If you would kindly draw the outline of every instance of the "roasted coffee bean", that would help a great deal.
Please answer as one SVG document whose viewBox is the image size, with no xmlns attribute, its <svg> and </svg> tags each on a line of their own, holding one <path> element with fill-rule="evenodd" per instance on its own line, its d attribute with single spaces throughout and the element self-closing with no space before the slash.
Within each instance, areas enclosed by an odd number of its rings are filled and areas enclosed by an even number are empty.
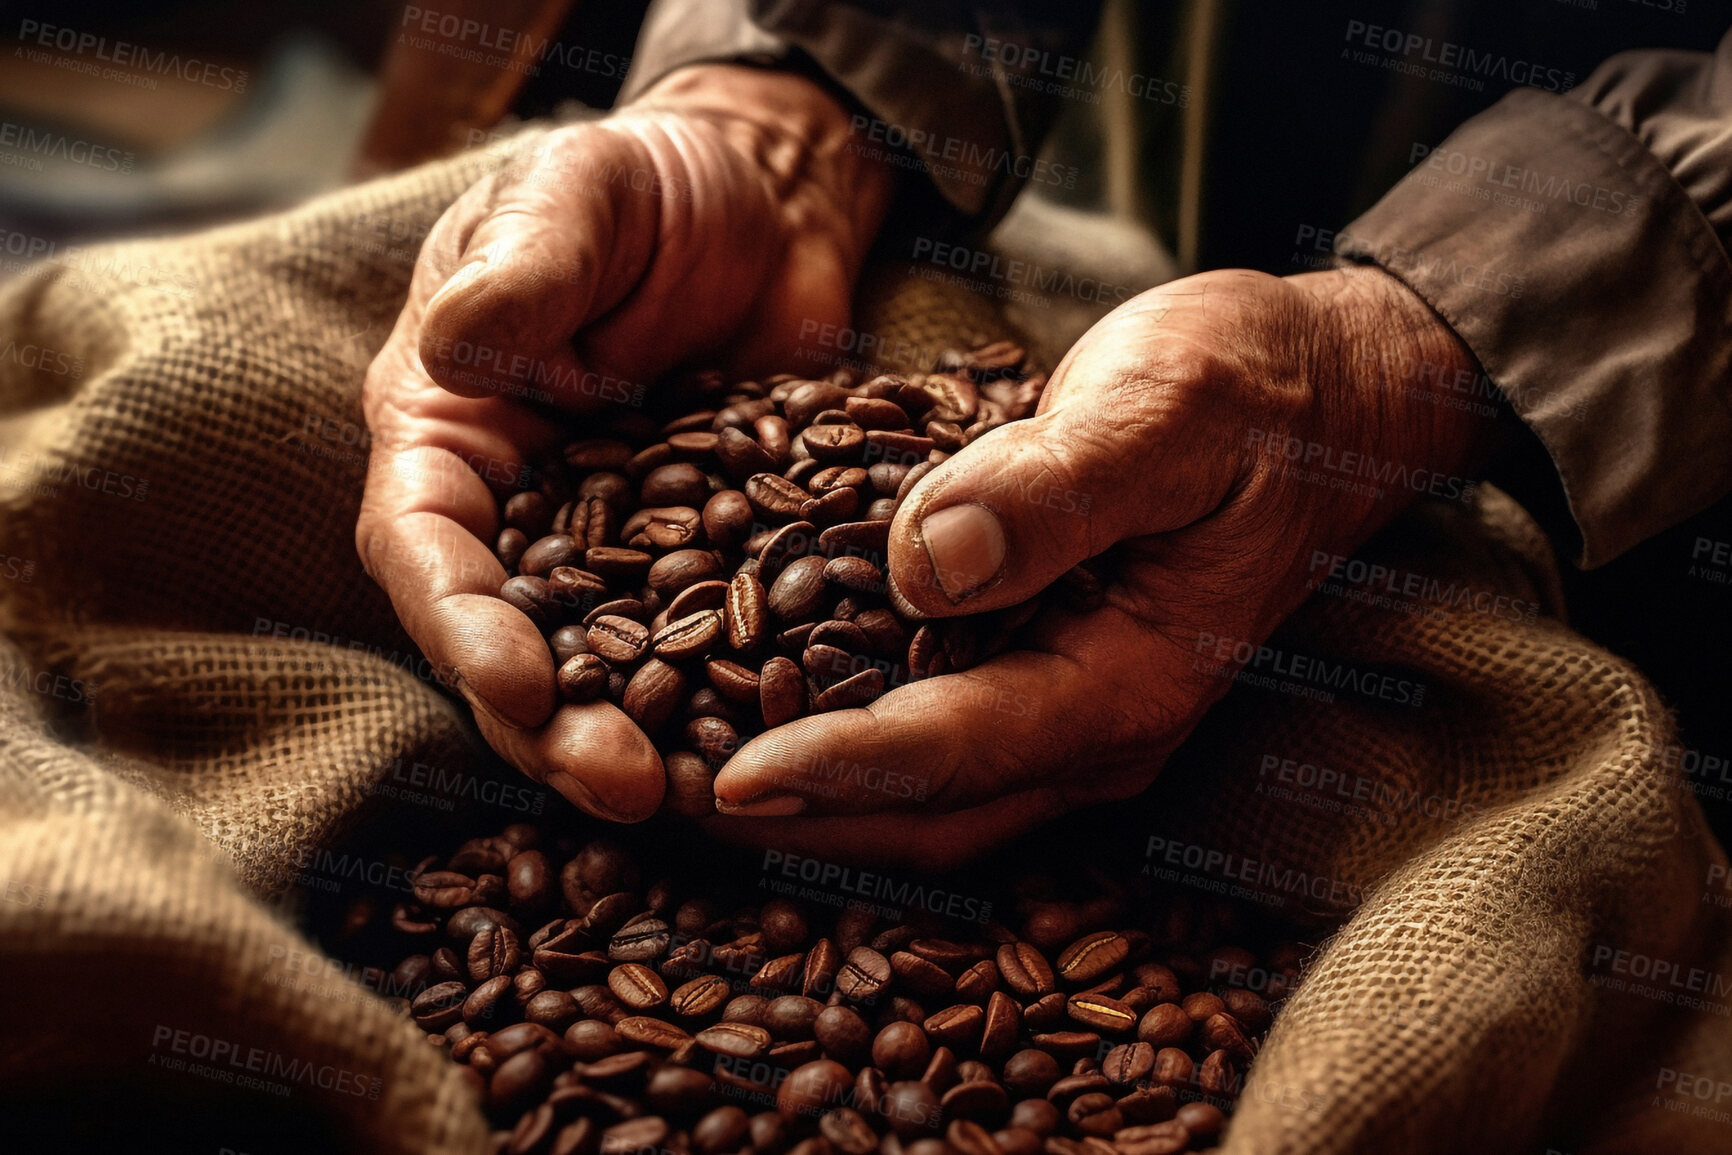
<svg viewBox="0 0 1732 1155">
<path fill-rule="evenodd" d="M 1010 997 L 1002 992 L 994 991 L 989 997 L 985 1009 L 979 1048 L 982 1055 L 992 1060 L 1007 1054 L 1014 1045 L 1021 1028 L 1023 1016 L 1019 1007 Z"/>
<path fill-rule="evenodd" d="M 758 514 L 767 518 L 795 518 L 809 499 L 807 492 L 800 486 L 770 472 L 762 472 L 747 478 L 743 486 L 744 495 Z"/>
<path fill-rule="evenodd" d="M 669 662 L 676 662 L 699 656 L 707 651 L 721 634 L 723 613 L 711 608 L 671 622 L 653 635 L 649 646 L 657 657 Z"/>
<path fill-rule="evenodd" d="M 702 508 L 701 521 L 706 537 L 712 546 L 723 549 L 737 549 L 750 534 L 754 516 L 751 504 L 740 490 L 724 490 L 709 498 Z"/>
<path fill-rule="evenodd" d="M 643 656 L 650 642 L 650 631 L 642 624 L 624 616 L 606 615 L 599 618 L 590 626 L 586 639 L 590 654 L 615 664 L 629 664 Z"/>
<path fill-rule="evenodd" d="M 671 1050 L 690 1039 L 690 1035 L 672 1024 L 656 1018 L 647 1016 L 629 1016 L 619 1020 L 614 1027 L 620 1038 L 626 1042 L 666 1050 Z"/>
<path fill-rule="evenodd" d="M 1222 1012 L 1211 1016 L 1199 1026 L 1199 1043 L 1212 1051 L 1217 1050 L 1225 1052 L 1230 1060 L 1248 1064 L 1255 1054 L 1255 1046 L 1237 1019 L 1228 1013 Z"/>
<path fill-rule="evenodd" d="M 752 988 L 767 991 L 786 991 L 798 987 L 805 959 L 803 953 L 794 953 L 767 960 L 750 979 L 749 984 Z"/>
<path fill-rule="evenodd" d="M 625 1045 L 612 1026 L 601 1020 L 589 1019 L 573 1023 L 567 1027 L 564 1033 L 565 1046 L 581 1062 L 593 1062 L 619 1052 Z"/>
<path fill-rule="evenodd" d="M 777 656 L 768 660 L 760 672 L 760 708 L 765 725 L 774 727 L 802 716 L 807 712 L 807 689 L 805 677 L 798 666 L 785 657 Z"/>
<path fill-rule="evenodd" d="M 892 975 L 890 964 L 884 956 L 869 948 L 861 947 L 850 952 L 837 973 L 836 990 L 846 999 L 857 1002 L 870 1002 L 889 985 Z"/>
<path fill-rule="evenodd" d="M 1053 993 L 1056 989 L 1052 969 L 1040 951 L 1028 943 L 1007 943 L 997 949 L 996 962 L 1002 979 L 1011 990 L 1025 998 L 1037 998 Z"/>
<path fill-rule="evenodd" d="M 878 1148 L 878 1136 L 860 1113 L 850 1107 L 838 1107 L 824 1114 L 819 1121 L 819 1131 L 828 1140 L 834 1149 L 845 1155 L 870 1155 Z"/>
<path fill-rule="evenodd" d="M 1022 1009 L 1023 1023 L 1028 1030 L 1035 1032 L 1047 1032 L 1057 1029 L 1066 1019 L 1067 998 L 1060 992 L 1053 992 L 1025 1005 Z"/>
<path fill-rule="evenodd" d="M 793 561 L 813 555 L 818 543 L 817 530 L 810 521 L 798 520 L 769 532 L 765 537 L 756 555 L 758 577 L 765 583 L 773 583 Z"/>
<path fill-rule="evenodd" d="M 1161 1003 L 1144 1014 L 1138 1025 L 1138 1038 L 1158 1048 L 1182 1045 L 1192 1034 L 1196 1024 L 1177 1003 Z"/>
<path fill-rule="evenodd" d="M 816 1017 L 813 1024 L 814 1037 L 823 1049 L 826 1056 L 848 1064 L 857 1064 L 873 1049 L 874 1041 L 870 1028 L 857 1012 L 846 1006 L 838 1005 L 824 1008 Z"/>
<path fill-rule="evenodd" d="M 803 1041 L 814 1037 L 816 1019 L 823 1009 L 823 1005 L 815 1000 L 798 995 L 786 995 L 772 999 L 764 1011 L 763 1025 L 779 1041 Z"/>
<path fill-rule="evenodd" d="M 683 549 L 666 554 L 650 565 L 647 580 L 650 587 L 665 598 L 670 598 L 695 583 L 716 579 L 721 574 L 721 565 L 715 554 L 705 550 Z"/>
<path fill-rule="evenodd" d="M 918 1025 L 907 1022 L 892 1022 L 882 1028 L 871 1042 L 871 1057 L 874 1065 L 884 1071 L 888 1078 L 914 1078 L 924 1070 L 931 1057 L 931 1043 L 926 1032 Z"/>
<path fill-rule="evenodd" d="M 500 975 L 486 980 L 469 993 L 461 1007 L 463 1019 L 471 1023 L 482 1023 L 494 1019 L 507 1004 L 512 982 L 508 976 Z"/>
<path fill-rule="evenodd" d="M 1102 1072 L 1114 1083 L 1120 1086 L 1130 1086 L 1146 1080 L 1153 1071 L 1156 1049 L 1146 1041 L 1119 1045 L 1109 1052 L 1102 1063 Z"/>
<path fill-rule="evenodd" d="M 1138 1025 L 1138 1015 L 1121 1001 L 1099 994 L 1081 993 L 1070 997 L 1067 1004 L 1067 1010 L 1072 1021 L 1088 1029 L 1113 1034 L 1119 1034 L 1129 1032 Z"/>
<path fill-rule="evenodd" d="M 991 959 L 983 959 L 966 968 L 957 978 L 954 985 L 956 995 L 963 1000 L 978 1003 L 984 1003 L 998 987 L 999 975 L 996 963 Z"/>
<path fill-rule="evenodd" d="M 746 1145 L 750 1137 L 750 1117 L 739 1107 L 732 1104 L 716 1108 L 701 1118 L 691 1129 L 691 1142 L 700 1155 L 728 1155 Z"/>
<path fill-rule="evenodd" d="M 917 995 L 930 998 L 938 998 L 953 993 L 954 983 L 949 973 L 936 964 L 909 951 L 898 951 L 890 956 L 890 963 L 897 980 L 906 986 Z"/>
<path fill-rule="evenodd" d="M 646 962 L 659 957 L 667 951 L 671 941 L 671 930 L 663 920 L 650 918 L 625 926 L 610 937 L 607 950 L 608 957 L 618 962 Z"/>
<path fill-rule="evenodd" d="M 797 558 L 784 567 L 769 590 L 766 605 L 782 621 L 790 624 L 808 621 L 815 617 L 823 607 L 826 592 L 824 578 L 827 561 L 821 555 Z"/>
<path fill-rule="evenodd" d="M 753 574 L 742 573 L 735 576 L 729 584 L 724 617 L 727 642 L 732 649 L 743 652 L 754 650 L 763 644 L 768 634 L 767 594 L 760 580 Z"/>
<path fill-rule="evenodd" d="M 843 1101 L 853 1082 L 853 1076 L 846 1068 L 832 1060 L 820 1059 L 800 1065 L 783 1080 L 777 1094 L 777 1108 L 783 1119 L 790 1122 L 814 1117 Z"/>
<path fill-rule="evenodd" d="M 770 1032 L 763 1027 L 746 1023 L 724 1021 L 699 1031 L 695 1037 L 698 1044 L 713 1052 L 735 1058 L 755 1058 L 769 1053 L 774 1040 Z"/>
<path fill-rule="evenodd" d="M 608 988 L 624 1006 L 637 1011 L 647 1010 L 663 1003 L 668 997 L 668 989 L 662 978 L 654 971 L 640 963 L 623 963 L 611 971 L 607 981 Z"/>
<path fill-rule="evenodd" d="M 468 996 L 468 988 L 461 982 L 445 982 L 427 988 L 411 1000 L 411 1015 L 422 1028 L 429 1031 L 442 1030 L 461 1019 L 463 1005 Z"/>
<path fill-rule="evenodd" d="M 522 953 L 517 935 L 510 928 L 486 926 L 471 939 L 467 953 L 467 972 L 472 982 L 480 983 L 497 976 L 509 976 L 515 973 L 521 963 Z"/>
<path fill-rule="evenodd" d="M 1220 996 L 1228 1013 L 1250 1032 L 1259 1033 L 1268 1029 L 1272 1021 L 1272 1016 L 1264 999 L 1254 992 L 1237 988 L 1230 988 L 1221 992 Z"/>
<path fill-rule="evenodd" d="M 906 1080 L 889 1083 L 879 1104 L 879 1112 L 894 1133 L 905 1141 L 935 1131 L 942 1121 L 942 1111 L 937 1094 L 925 1082 Z"/>
<path fill-rule="evenodd" d="M 621 703 L 622 710 L 647 733 L 653 733 L 661 729 L 671 718 L 683 699 L 688 685 L 686 675 L 678 668 L 653 657 L 644 663 L 628 682 Z"/>
<path fill-rule="evenodd" d="M 1059 977 L 1073 985 L 1082 985 L 1095 981 L 1123 962 L 1129 953 L 1129 944 L 1124 935 L 1115 931 L 1101 931 L 1087 935 L 1071 944 L 1058 958 L 1055 969 Z"/>
<path fill-rule="evenodd" d="M 1114 1135 L 1114 1147 L 1123 1155 L 1177 1155 L 1190 1149 L 1191 1135 L 1186 1128 L 1175 1120 L 1126 1128 Z"/>
<path fill-rule="evenodd" d="M 1164 1047 L 1156 1052 L 1153 1071 L 1151 1077 L 1157 1083 L 1177 1089 L 1190 1084 L 1195 1068 L 1194 1060 L 1184 1051 L 1175 1047 Z"/>
<path fill-rule="evenodd" d="M 558 669 L 556 682 L 561 696 L 567 702 L 582 704 L 595 700 L 606 693 L 611 669 L 606 660 L 594 653 L 581 653 L 574 656 Z"/>
</svg>

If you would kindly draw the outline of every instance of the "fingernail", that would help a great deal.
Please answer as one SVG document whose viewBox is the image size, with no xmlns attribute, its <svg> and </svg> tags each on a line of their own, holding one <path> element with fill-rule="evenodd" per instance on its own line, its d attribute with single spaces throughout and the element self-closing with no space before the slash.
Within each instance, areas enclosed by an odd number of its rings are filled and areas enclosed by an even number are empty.
<svg viewBox="0 0 1732 1155">
<path fill-rule="evenodd" d="M 731 816 L 758 817 L 783 817 L 797 815 L 806 809 L 806 799 L 795 795 L 770 794 L 744 803 L 728 803 L 717 797 L 716 806 L 719 813 Z"/>
<path fill-rule="evenodd" d="M 430 313 L 446 297 L 461 291 L 489 266 L 489 259 L 484 255 L 475 257 L 455 271 L 430 299 L 427 308 Z"/>
<path fill-rule="evenodd" d="M 545 784 L 554 789 L 573 804 L 593 815 L 614 822 L 627 822 L 626 818 L 600 802 L 599 798 L 580 780 L 565 771 L 556 771 L 546 775 Z"/>
<path fill-rule="evenodd" d="M 995 577 L 1004 561 L 1006 544 L 1003 528 L 996 516 L 983 505 L 966 503 L 940 510 L 925 517 L 921 523 L 920 531 L 936 581 L 952 602 L 961 601 Z"/>
</svg>

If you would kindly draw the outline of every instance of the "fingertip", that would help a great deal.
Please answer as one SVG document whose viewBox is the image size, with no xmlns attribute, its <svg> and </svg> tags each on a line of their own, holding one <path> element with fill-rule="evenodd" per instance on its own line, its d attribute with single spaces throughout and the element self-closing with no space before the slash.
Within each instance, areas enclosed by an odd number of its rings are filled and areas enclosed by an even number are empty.
<svg viewBox="0 0 1732 1155">
<path fill-rule="evenodd" d="M 623 712 L 609 703 L 602 702 L 560 707 L 547 729 L 547 784 L 586 812 L 606 820 L 624 823 L 638 823 L 656 814 L 666 791 L 666 770 L 650 739 Z"/>
</svg>

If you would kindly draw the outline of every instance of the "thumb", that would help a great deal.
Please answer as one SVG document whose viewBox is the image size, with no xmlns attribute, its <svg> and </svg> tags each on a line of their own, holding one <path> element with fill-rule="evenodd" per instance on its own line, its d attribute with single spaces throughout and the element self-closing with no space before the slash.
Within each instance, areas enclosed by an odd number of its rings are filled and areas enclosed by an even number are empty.
<svg viewBox="0 0 1732 1155">
<path fill-rule="evenodd" d="M 1183 417 L 1184 408 L 1161 399 L 1174 390 L 1159 385 L 1119 386 L 1100 392 L 1077 390 L 1073 380 L 1058 401 L 1032 418 L 1005 424 L 972 442 L 927 475 L 909 495 L 893 522 L 888 551 L 891 584 L 899 606 L 920 616 L 947 616 L 1003 608 L 1035 596 L 1068 570 L 1127 538 L 1179 529 L 1215 509 L 1232 484 L 1236 456 Z"/>
</svg>

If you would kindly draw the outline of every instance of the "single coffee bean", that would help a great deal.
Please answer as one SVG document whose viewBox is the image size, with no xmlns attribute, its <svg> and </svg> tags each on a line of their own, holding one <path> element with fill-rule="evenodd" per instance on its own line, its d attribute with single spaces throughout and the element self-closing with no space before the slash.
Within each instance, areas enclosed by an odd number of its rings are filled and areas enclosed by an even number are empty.
<svg viewBox="0 0 1732 1155">
<path fill-rule="evenodd" d="M 702 508 L 701 523 L 706 537 L 713 546 L 723 549 L 734 549 L 741 545 L 749 535 L 754 516 L 752 508 L 744 493 L 736 489 L 722 491 L 709 498 Z"/>
<path fill-rule="evenodd" d="M 1028 1030 L 1035 1032 L 1045 1032 L 1056 1030 L 1066 1019 L 1067 998 L 1060 992 L 1053 992 L 1025 1005 L 1022 1009 L 1023 1023 Z"/>
<path fill-rule="evenodd" d="M 894 1133 L 906 1142 L 935 1131 L 942 1122 L 942 1112 L 938 1096 L 925 1082 L 905 1080 L 891 1083 L 886 1089 L 879 1105 L 879 1112 Z"/>
<path fill-rule="evenodd" d="M 464 1002 L 468 996 L 468 989 L 462 982 L 444 982 L 425 989 L 411 1001 L 411 1015 L 419 1026 L 428 1031 L 443 1030 L 461 1019 Z"/>
<path fill-rule="evenodd" d="M 755 574 L 736 574 L 729 584 L 724 615 L 726 634 L 729 646 L 736 651 L 747 652 L 758 648 L 766 639 L 769 627 L 766 590 Z"/>
<path fill-rule="evenodd" d="M 857 1064 L 866 1057 L 872 1048 L 874 1041 L 869 1027 L 859 1014 L 847 1006 L 837 1005 L 824 1008 L 816 1017 L 813 1024 L 814 1037 L 828 1057 L 850 1065 Z"/>
<path fill-rule="evenodd" d="M 708 650 L 720 635 L 722 628 L 722 611 L 713 609 L 701 611 L 670 623 L 653 636 L 650 643 L 651 650 L 664 661 L 675 662 L 699 656 Z"/>
<path fill-rule="evenodd" d="M 710 495 L 709 482 L 703 472 L 695 466 L 688 463 L 679 462 L 661 465 L 651 470 L 644 476 L 639 489 L 639 501 L 646 506 L 679 506 L 702 507 Z"/>
<path fill-rule="evenodd" d="M 812 556 L 818 545 L 818 530 L 808 520 L 798 520 L 768 532 L 759 547 L 756 556 L 758 577 L 765 583 L 773 583 L 790 563 L 804 557 Z"/>
<path fill-rule="evenodd" d="M 1157 1005 L 1144 1014 L 1138 1025 L 1138 1038 L 1158 1048 L 1182 1046 L 1191 1036 L 1196 1024 L 1178 1004 L 1169 1002 Z"/>
<path fill-rule="evenodd" d="M 872 1155 L 878 1148 L 878 1135 L 857 1111 L 849 1107 L 838 1107 L 825 1113 L 819 1120 L 820 1133 L 834 1149 L 845 1155 Z"/>
<path fill-rule="evenodd" d="M 625 1044 L 611 1025 L 601 1020 L 590 1019 L 571 1023 L 564 1032 L 565 1045 L 575 1058 L 582 1062 L 594 1062 L 619 1052 Z"/>
<path fill-rule="evenodd" d="M 1056 973 L 1068 983 L 1080 985 L 1095 981 L 1123 962 L 1129 953 L 1129 943 L 1123 935 L 1115 931 L 1099 931 L 1074 941 L 1060 956 L 1056 965 Z"/>
<path fill-rule="evenodd" d="M 486 980 L 469 993 L 462 1005 L 462 1015 L 465 1020 L 472 1023 L 490 1021 L 510 1004 L 508 998 L 512 983 L 508 976 L 500 975 Z"/>
<path fill-rule="evenodd" d="M 672 1050 L 692 1037 L 679 1028 L 662 1020 L 647 1016 L 629 1016 L 619 1020 L 614 1026 L 621 1039 L 629 1043 L 666 1050 Z"/>
<path fill-rule="evenodd" d="M 984 1003 L 998 987 L 999 975 L 996 963 L 991 959 L 983 959 L 974 963 L 962 972 L 955 981 L 954 990 L 958 997 L 968 1002 Z"/>
<path fill-rule="evenodd" d="M 1197 1087 L 1206 1095 L 1221 1098 L 1237 1095 L 1239 1090 L 1239 1076 L 1234 1062 L 1226 1050 L 1215 1050 L 1205 1057 L 1196 1072 Z"/>
<path fill-rule="evenodd" d="M 482 929 L 471 939 L 467 954 L 467 972 L 471 981 L 480 983 L 500 975 L 510 976 L 516 972 L 522 960 L 522 952 L 517 935 L 508 928 L 489 925 Z"/>
<path fill-rule="evenodd" d="M 788 991 L 798 986 L 803 968 L 805 954 L 796 952 L 767 960 L 750 979 L 749 984 L 752 988 L 767 991 Z"/>
<path fill-rule="evenodd" d="M 746 1023 L 724 1021 L 699 1031 L 694 1037 L 699 1045 L 715 1053 L 737 1058 L 755 1058 L 769 1053 L 773 1040 L 771 1033 L 763 1027 Z"/>
<path fill-rule="evenodd" d="M 914 1078 L 924 1070 L 931 1057 L 931 1042 L 920 1026 L 906 1022 L 892 1022 L 881 1029 L 871 1043 L 871 1056 L 873 1064 L 882 1070 L 891 1078 Z"/>
<path fill-rule="evenodd" d="M 691 1142 L 700 1155 L 726 1155 L 739 1150 L 748 1143 L 750 1135 L 750 1118 L 742 1108 L 731 1104 L 716 1108 L 701 1118 L 691 1129 Z"/>
<path fill-rule="evenodd" d="M 1003 992 L 994 991 L 988 997 L 985 1011 L 979 1048 L 983 1056 L 994 1059 L 1008 1053 L 1015 1043 L 1022 1026 L 1022 1013 L 1016 1002 Z"/>
<path fill-rule="evenodd" d="M 838 972 L 836 985 L 839 993 L 846 999 L 856 1002 L 870 1002 L 889 985 L 892 975 L 890 964 L 884 956 L 869 948 L 861 947 L 850 952 Z"/>
<path fill-rule="evenodd" d="M 646 962 L 659 957 L 667 951 L 671 940 L 670 927 L 660 919 L 649 918 L 624 926 L 610 937 L 607 951 L 608 957 L 619 962 Z"/>
<path fill-rule="evenodd" d="M 824 573 L 827 562 L 821 555 L 798 558 L 787 565 L 769 589 L 767 600 L 768 607 L 781 621 L 789 623 L 805 622 L 816 617 L 823 607 L 825 595 Z"/>
<path fill-rule="evenodd" d="M 650 567 L 647 580 L 651 588 L 667 599 L 695 583 L 716 579 L 721 572 L 721 565 L 715 554 L 705 550 L 681 549 L 667 554 L 656 560 Z"/>
<path fill-rule="evenodd" d="M 1166 1047 L 1157 1050 L 1151 1077 L 1156 1083 L 1177 1089 L 1190 1085 L 1196 1064 L 1188 1053 L 1176 1047 Z"/>
<path fill-rule="evenodd" d="M 845 556 L 835 558 L 826 563 L 823 574 L 826 581 L 842 588 L 869 593 L 883 593 L 885 589 L 884 577 L 878 566 L 863 557 Z"/>
<path fill-rule="evenodd" d="M 815 1000 L 798 995 L 786 995 L 772 999 L 765 1010 L 763 1024 L 778 1041 L 803 1041 L 814 1037 L 816 1019 L 823 1009 L 823 1005 Z"/>
<path fill-rule="evenodd" d="M 808 493 L 800 486 L 768 471 L 750 476 L 744 483 L 743 492 L 755 511 L 767 518 L 795 518 L 809 499 Z"/>
<path fill-rule="evenodd" d="M 566 701 L 576 704 L 583 704 L 601 697 L 606 691 L 610 667 L 601 655 L 590 653 L 578 653 L 559 668 L 556 681 L 561 697 Z"/>
<path fill-rule="evenodd" d="M 561 1033 L 581 1017 L 581 1009 L 568 991 L 542 990 L 526 1001 L 522 1016 L 529 1022 L 539 1024 Z"/>
<path fill-rule="evenodd" d="M 1099 994 L 1082 993 L 1069 997 L 1067 1008 L 1070 1018 L 1079 1025 L 1092 1030 L 1115 1034 L 1129 1032 L 1138 1025 L 1138 1015 L 1121 1001 Z"/>
<path fill-rule="evenodd" d="M 1127 1128 L 1114 1135 L 1114 1146 L 1123 1155 L 1177 1155 L 1190 1149 L 1191 1139 L 1189 1131 L 1181 1124 L 1171 1120 L 1164 1122 Z"/>
<path fill-rule="evenodd" d="M 650 631 L 639 622 L 621 616 L 607 615 L 597 619 L 590 627 L 586 639 L 591 654 L 616 664 L 627 664 L 638 660 L 645 652 L 650 640 Z"/>
<path fill-rule="evenodd" d="M 683 699 L 687 689 L 687 677 L 681 670 L 658 659 L 652 658 L 644 663 L 627 684 L 621 704 L 623 711 L 647 733 L 653 733 L 665 726 Z"/>
<path fill-rule="evenodd" d="M 1038 998 L 1052 993 L 1056 990 L 1053 972 L 1041 952 L 1029 943 L 1007 943 L 997 949 L 996 962 L 1003 981 L 1017 994 L 1025 998 Z"/>
<path fill-rule="evenodd" d="M 1259 1033 L 1268 1029 L 1272 1021 L 1272 1016 L 1264 999 L 1254 992 L 1237 988 L 1230 988 L 1223 991 L 1220 996 L 1227 1010 L 1248 1032 Z"/>
<path fill-rule="evenodd" d="M 909 951 L 898 951 L 890 956 L 891 967 L 897 979 L 917 995 L 929 998 L 939 998 L 954 992 L 954 983 L 949 973 L 936 964 Z"/>
<path fill-rule="evenodd" d="M 640 963 L 630 962 L 614 968 L 608 976 L 607 986 L 623 1005 L 633 1010 L 642 1011 L 659 1005 L 668 999 L 668 988 L 660 976 L 654 971 Z"/>
<path fill-rule="evenodd" d="M 805 677 L 798 666 L 785 657 L 777 656 L 768 660 L 760 672 L 760 708 L 765 725 L 772 728 L 802 716 L 807 711 L 807 689 Z"/>
<path fill-rule="evenodd" d="M 853 1076 L 846 1068 L 832 1060 L 820 1059 L 800 1065 L 783 1080 L 777 1094 L 777 1108 L 783 1119 L 791 1122 L 816 1116 L 843 1101 L 853 1082 Z"/>
<path fill-rule="evenodd" d="M 1102 1071 L 1112 1082 L 1120 1086 L 1130 1086 L 1146 1080 L 1153 1071 L 1156 1049 L 1146 1041 L 1119 1045 L 1107 1054 L 1102 1064 Z"/>
</svg>

